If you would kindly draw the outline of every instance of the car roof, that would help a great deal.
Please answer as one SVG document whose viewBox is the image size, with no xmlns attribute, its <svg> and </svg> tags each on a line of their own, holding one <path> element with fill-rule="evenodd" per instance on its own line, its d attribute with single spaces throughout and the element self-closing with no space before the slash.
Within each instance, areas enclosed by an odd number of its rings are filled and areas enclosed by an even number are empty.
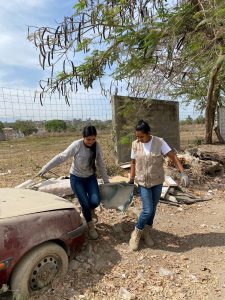
<svg viewBox="0 0 225 300">
<path fill-rule="evenodd" d="M 0 219 L 30 214 L 53 210 L 68 209 L 74 208 L 74 205 L 69 201 L 65 199 L 52 194 L 27 189 L 11 188 L 0 188 Z"/>
</svg>

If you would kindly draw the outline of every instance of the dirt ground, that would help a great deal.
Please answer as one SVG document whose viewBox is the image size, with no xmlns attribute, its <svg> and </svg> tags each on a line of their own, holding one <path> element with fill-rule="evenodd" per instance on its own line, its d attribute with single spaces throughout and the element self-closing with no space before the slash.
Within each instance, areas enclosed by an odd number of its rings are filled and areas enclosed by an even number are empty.
<svg viewBox="0 0 225 300">
<path fill-rule="evenodd" d="M 140 210 L 140 202 L 137 196 L 133 204 L 124 214 L 113 210 L 97 211 L 99 219 L 97 226 L 100 237 L 98 241 L 89 241 L 70 263 L 70 268 L 66 277 L 57 281 L 49 290 L 30 299 L 48 300 L 55 300 L 66 299 L 70 300 L 85 299 L 89 300 L 106 299 L 163 299 L 176 300 L 180 299 L 205 300 L 225 299 L 225 189 L 225 176 L 215 178 L 200 186 L 192 186 L 187 190 L 197 196 L 207 196 L 210 200 L 190 205 L 174 206 L 162 203 L 159 204 L 153 232 L 153 237 L 156 245 L 151 249 L 146 247 L 142 241 L 138 252 L 130 252 L 128 245 L 130 234 L 134 227 L 137 216 Z"/>
<path fill-rule="evenodd" d="M 225 180 L 225 176 L 207 179 L 207 181 L 199 185 L 193 179 L 187 191 L 193 194 L 210 200 L 189 205 L 173 206 L 159 202 L 153 233 L 155 244 L 154 248 L 148 248 L 141 242 L 139 252 L 130 252 L 128 245 L 130 236 L 141 208 L 139 196 L 135 198 L 134 202 L 124 214 L 114 210 L 107 210 L 97 211 L 99 219 L 97 225 L 96 224 L 100 237 L 97 241 L 88 241 L 81 251 L 71 260 L 68 274 L 63 278 L 58 279 L 51 288 L 31 298 L 33 300 L 73 300 L 128 299 L 182 300 L 208 300 L 225 299 Z M 5 142 L 2 147 L 0 173 L 5 174 L 0 177 L 0 187 L 14 186 L 34 176 L 38 169 L 61 148 L 65 148 L 63 143 L 55 144 L 51 138 L 46 144 L 41 140 L 31 144 L 24 144 Z M 55 171 L 59 173 L 69 169 L 69 163 Z M 220 148 L 221 154 L 225 152 L 224 148 Z M 44 152 L 42 147 L 46 147 L 48 151 Z"/>
</svg>

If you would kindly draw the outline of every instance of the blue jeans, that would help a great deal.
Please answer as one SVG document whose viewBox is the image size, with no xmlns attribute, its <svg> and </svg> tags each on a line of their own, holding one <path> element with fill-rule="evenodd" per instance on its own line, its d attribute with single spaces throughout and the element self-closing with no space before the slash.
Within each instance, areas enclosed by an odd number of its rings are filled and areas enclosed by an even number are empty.
<svg viewBox="0 0 225 300">
<path fill-rule="evenodd" d="M 139 186 L 139 192 L 141 197 L 142 205 L 142 211 L 138 219 L 138 221 L 136 227 L 139 229 L 143 229 L 145 225 L 146 224 L 152 226 L 156 211 L 156 208 L 159 201 L 162 190 L 162 184 L 160 184 L 150 188 L 142 187 L 144 186 Z"/>
<path fill-rule="evenodd" d="M 73 191 L 76 195 L 81 206 L 83 215 L 86 221 L 86 222 L 90 222 L 92 220 L 91 211 L 93 209 L 94 209 L 99 206 L 100 202 L 100 196 L 98 183 L 95 175 L 91 175 L 90 177 L 84 178 L 78 177 L 72 174 L 70 174 L 70 181 L 71 187 Z"/>
</svg>

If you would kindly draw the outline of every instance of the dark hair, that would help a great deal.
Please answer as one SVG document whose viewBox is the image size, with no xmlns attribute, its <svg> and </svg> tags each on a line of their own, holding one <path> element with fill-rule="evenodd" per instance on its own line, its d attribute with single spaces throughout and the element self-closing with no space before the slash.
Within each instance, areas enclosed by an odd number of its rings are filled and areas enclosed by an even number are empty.
<svg viewBox="0 0 225 300">
<path fill-rule="evenodd" d="M 141 131 L 143 133 L 148 133 L 152 130 L 151 129 L 148 123 L 142 120 L 140 120 L 136 126 L 135 129 L 137 131 Z"/>
<path fill-rule="evenodd" d="M 91 125 L 88 125 L 83 128 L 83 132 L 82 133 L 84 138 L 90 136 L 97 136 L 97 131 L 95 127 Z M 89 148 L 92 152 L 91 158 L 90 160 L 90 164 L 92 168 L 94 171 L 95 173 L 96 171 L 96 167 L 95 163 L 96 157 L 96 142 L 90 147 Z"/>
<path fill-rule="evenodd" d="M 88 125 L 84 127 L 82 133 L 83 137 L 94 136 L 92 135 L 97 136 L 97 131 L 95 127 L 91 125 Z"/>
</svg>

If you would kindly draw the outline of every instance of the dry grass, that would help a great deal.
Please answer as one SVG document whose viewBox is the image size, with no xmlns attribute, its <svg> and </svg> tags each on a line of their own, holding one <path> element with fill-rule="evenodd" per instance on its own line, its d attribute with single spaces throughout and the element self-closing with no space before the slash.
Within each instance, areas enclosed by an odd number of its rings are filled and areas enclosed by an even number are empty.
<svg viewBox="0 0 225 300">
<path fill-rule="evenodd" d="M 199 145 L 204 143 L 205 133 L 205 125 L 203 124 L 193 124 L 189 125 L 181 125 L 180 128 L 180 132 L 181 148 L 184 149 L 188 147 Z M 218 141 L 218 140 L 214 132 L 213 133 L 213 140 L 214 142 Z"/>
<path fill-rule="evenodd" d="M 28 137 L 21 139 L 0 142 L 0 159 L 1 163 L 0 168 L 0 187 L 13 187 L 35 176 L 42 166 L 57 154 L 64 150 L 73 141 L 80 138 L 80 136 L 73 133 L 69 133 L 71 134 L 43 137 Z M 98 140 L 100 143 L 103 151 L 108 173 L 110 176 L 116 173 L 121 175 L 122 169 L 116 166 L 114 156 L 115 158 L 112 139 L 110 135 L 105 133 L 100 133 Z M 68 176 L 71 163 L 71 160 L 68 161 L 55 168 L 53 171 L 57 176 Z M 5 176 L 1 174 L 6 173 Z M 53 174 L 49 174 L 50 177 Z"/>
</svg>

